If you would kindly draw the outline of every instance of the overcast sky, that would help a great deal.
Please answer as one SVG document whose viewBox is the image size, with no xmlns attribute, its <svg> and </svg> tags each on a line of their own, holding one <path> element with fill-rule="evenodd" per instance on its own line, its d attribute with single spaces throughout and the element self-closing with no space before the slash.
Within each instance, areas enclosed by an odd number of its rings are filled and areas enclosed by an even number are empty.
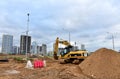
<svg viewBox="0 0 120 79">
<path fill-rule="evenodd" d="M 69 34 L 70 32 L 70 36 L 71 42 L 76 42 L 79 48 L 81 44 L 85 44 L 86 49 L 89 51 L 94 51 L 98 49 L 104 47 L 113 49 L 112 48 L 112 35 L 114 36 L 115 44 L 115 48 L 117 51 L 120 50 L 120 1 L 118 0 L 0 0 L 0 38 L 2 38 L 2 35 L 5 34 L 13 35 L 14 37 L 14 45 L 15 45 L 19 46 L 20 36 L 21 34 L 25 34 L 25 33 L 27 26 L 27 13 L 30 13 L 29 31 L 29 35 L 32 36 L 32 42 L 35 41 L 40 45 L 43 43 L 47 44 L 49 49 L 47 51 L 52 50 L 53 45 L 52 47 L 54 40 L 55 42 L 56 37 L 58 37 L 62 39 L 69 40 Z M 2 46 L 1 44 L 2 40 L 0 42 L 0 47 Z"/>
</svg>

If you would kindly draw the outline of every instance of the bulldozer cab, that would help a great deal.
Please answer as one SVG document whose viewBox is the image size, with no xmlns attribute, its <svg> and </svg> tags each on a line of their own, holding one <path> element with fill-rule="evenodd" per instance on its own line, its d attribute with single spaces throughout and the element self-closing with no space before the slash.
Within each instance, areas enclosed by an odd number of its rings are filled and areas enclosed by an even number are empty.
<svg viewBox="0 0 120 79">
<path fill-rule="evenodd" d="M 60 53 L 62 57 L 63 56 L 67 54 L 71 51 L 72 51 L 72 47 L 74 47 L 70 45 L 70 46 L 65 47 Z"/>
</svg>

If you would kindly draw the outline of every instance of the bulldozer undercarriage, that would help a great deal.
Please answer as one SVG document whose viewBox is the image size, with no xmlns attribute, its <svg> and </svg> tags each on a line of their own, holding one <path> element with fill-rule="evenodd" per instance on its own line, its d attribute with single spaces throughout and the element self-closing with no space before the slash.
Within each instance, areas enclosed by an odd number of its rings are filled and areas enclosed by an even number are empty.
<svg viewBox="0 0 120 79">
<path fill-rule="evenodd" d="M 73 64 L 79 64 L 85 59 L 61 59 L 59 60 L 60 64 L 72 63 Z"/>
</svg>

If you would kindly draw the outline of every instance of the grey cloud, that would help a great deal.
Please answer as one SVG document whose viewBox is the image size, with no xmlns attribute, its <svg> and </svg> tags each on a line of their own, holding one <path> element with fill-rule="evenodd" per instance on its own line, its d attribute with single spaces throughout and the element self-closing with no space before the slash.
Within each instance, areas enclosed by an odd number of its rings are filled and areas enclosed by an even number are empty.
<svg viewBox="0 0 120 79">
<path fill-rule="evenodd" d="M 76 1 L 70 0 L 22 0 L 18 1 L 14 0 L 11 1 L 7 0 L 8 1 L 2 0 L 0 4 L 0 10 L 1 8 L 0 17 L 0 29 L 1 33 L 5 33 L 8 32 L 16 36 L 17 38 L 14 39 L 18 39 L 18 38 L 17 34 L 26 31 L 27 17 L 27 12 L 30 12 L 30 34 L 33 38 L 35 40 L 47 42 L 43 40 L 47 40 L 52 41 L 58 36 L 65 39 L 68 39 L 68 32 L 72 33 L 71 34 L 72 41 L 80 40 L 88 44 L 88 49 L 90 49 L 90 46 L 93 45 L 100 43 L 105 40 L 105 37 L 104 37 L 107 31 L 115 31 L 119 32 L 118 26 L 119 26 L 120 17 L 119 16 L 120 13 L 119 8 L 120 10 L 119 1 L 117 0 L 74 0 Z M 99 47 L 103 45 L 98 45 L 98 47 Z M 66 30 L 61 30 L 64 28 Z M 93 40 L 93 41 L 91 41 L 89 40 Z M 96 41 L 95 43 L 94 41 L 95 40 Z M 7 4 L 12 4 L 10 5 Z"/>
</svg>

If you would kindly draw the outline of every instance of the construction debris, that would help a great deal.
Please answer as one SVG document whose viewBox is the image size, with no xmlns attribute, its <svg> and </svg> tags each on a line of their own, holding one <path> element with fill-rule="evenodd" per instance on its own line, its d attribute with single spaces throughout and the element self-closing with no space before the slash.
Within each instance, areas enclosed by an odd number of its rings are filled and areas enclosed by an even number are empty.
<svg viewBox="0 0 120 79">
<path fill-rule="evenodd" d="M 30 60 L 28 60 L 25 68 L 33 69 L 33 66 Z"/>
<path fill-rule="evenodd" d="M 10 60 L 6 59 L 0 59 L 0 62 L 8 62 Z"/>
<path fill-rule="evenodd" d="M 19 71 L 15 70 L 7 70 L 7 72 L 6 70 L 4 74 L 8 74 L 6 75 L 12 74 L 16 74 L 21 73 Z"/>
</svg>

